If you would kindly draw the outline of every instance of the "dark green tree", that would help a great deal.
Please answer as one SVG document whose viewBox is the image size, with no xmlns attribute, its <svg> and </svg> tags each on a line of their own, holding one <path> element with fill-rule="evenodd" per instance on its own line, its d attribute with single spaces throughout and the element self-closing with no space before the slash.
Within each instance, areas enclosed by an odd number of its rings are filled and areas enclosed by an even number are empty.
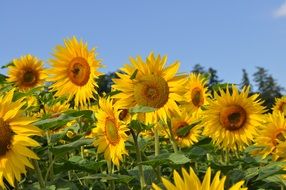
<svg viewBox="0 0 286 190">
<path fill-rule="evenodd" d="M 253 74 L 255 82 L 262 99 L 264 100 L 264 107 L 265 105 L 268 109 L 269 112 L 275 102 L 275 98 L 279 98 L 281 97 L 284 90 L 284 88 L 280 86 L 277 82 L 268 72 L 265 68 L 261 67 L 257 67 L 257 71 Z"/>
<path fill-rule="evenodd" d="M 192 70 L 191 71 L 191 72 L 199 74 L 200 73 L 201 74 L 205 74 L 206 72 L 204 68 L 204 67 L 199 64 L 195 64 Z"/>
<path fill-rule="evenodd" d="M 208 80 L 208 84 L 210 88 L 213 86 L 218 84 L 222 82 L 224 80 L 220 80 L 217 74 L 217 70 L 216 70 L 211 67 L 208 69 L 208 76 L 209 74 Z"/>
<path fill-rule="evenodd" d="M 250 91 L 252 88 L 252 86 L 249 79 L 247 71 L 244 69 L 242 69 L 243 74 L 242 79 L 240 84 L 239 85 L 241 90 L 244 86 L 250 86 Z"/>
<path fill-rule="evenodd" d="M 115 72 L 113 72 L 99 76 L 98 80 L 97 78 L 98 90 L 98 94 L 101 95 L 104 93 L 108 94 L 109 93 L 111 92 L 111 87 L 113 83 L 112 79 L 115 78 L 116 78 L 116 76 Z"/>
</svg>

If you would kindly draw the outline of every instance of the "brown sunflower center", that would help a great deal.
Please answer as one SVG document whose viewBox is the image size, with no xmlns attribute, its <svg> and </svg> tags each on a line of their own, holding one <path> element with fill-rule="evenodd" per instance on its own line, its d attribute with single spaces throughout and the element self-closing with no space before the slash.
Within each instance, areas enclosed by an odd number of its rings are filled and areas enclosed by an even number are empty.
<svg viewBox="0 0 286 190">
<path fill-rule="evenodd" d="M 11 146 L 13 134 L 12 130 L 11 130 L 9 125 L 1 118 L 0 119 L 0 156 L 2 156 L 6 154 L 11 148 Z"/>
<path fill-rule="evenodd" d="M 119 118 L 121 121 L 125 119 L 126 118 L 128 113 L 128 109 L 122 109 L 119 115 Z"/>
<path fill-rule="evenodd" d="M 280 142 L 278 141 L 285 142 L 286 138 L 285 137 L 285 130 L 283 129 L 278 129 L 278 130 L 272 138 L 272 141 L 273 145 L 276 145 Z"/>
<path fill-rule="evenodd" d="M 32 87 L 36 85 L 39 79 L 39 75 L 38 72 L 35 71 L 35 70 L 28 68 L 30 69 L 27 69 L 23 72 L 22 77 L 22 85 L 28 87 Z"/>
<path fill-rule="evenodd" d="M 243 127 L 246 121 L 246 112 L 241 106 L 237 105 L 230 105 L 232 106 L 225 107 L 220 113 L 220 122 L 224 128 L 231 131 L 241 129 L 239 128 Z"/>
<path fill-rule="evenodd" d="M 153 75 L 146 75 L 148 76 L 143 76 L 139 82 L 135 85 L 134 91 L 135 101 L 140 105 L 156 108 L 160 108 L 164 106 L 168 100 L 169 96 L 169 89 L 168 84 L 165 80 L 165 79 L 159 76 Z"/>
<path fill-rule="evenodd" d="M 88 81 L 90 77 L 90 67 L 88 63 L 85 58 L 79 57 L 75 57 L 77 58 L 72 59 L 70 63 L 69 62 L 68 71 L 68 76 L 71 81 L 76 85 L 80 86 L 84 86 Z"/>
<path fill-rule="evenodd" d="M 280 112 L 285 114 L 286 116 L 286 103 L 283 102 L 279 107 Z"/>
<path fill-rule="evenodd" d="M 190 130 L 187 132 L 183 134 L 185 135 L 182 135 L 182 133 L 181 129 L 182 129 L 187 126 L 188 126 L 188 123 L 184 122 L 181 122 L 177 124 L 176 131 L 175 131 L 177 136 L 180 138 L 182 138 L 186 137 L 190 134 Z"/>
<path fill-rule="evenodd" d="M 119 137 L 118 130 L 117 126 L 116 125 L 114 120 L 112 119 L 106 119 L 105 126 L 105 130 L 107 138 L 112 145 L 113 143 L 113 145 L 118 143 L 120 139 Z"/>
<path fill-rule="evenodd" d="M 191 95 L 191 99 L 193 104 L 197 107 L 199 107 L 203 105 L 204 101 L 204 100 L 201 89 L 197 87 L 193 89 Z"/>
</svg>

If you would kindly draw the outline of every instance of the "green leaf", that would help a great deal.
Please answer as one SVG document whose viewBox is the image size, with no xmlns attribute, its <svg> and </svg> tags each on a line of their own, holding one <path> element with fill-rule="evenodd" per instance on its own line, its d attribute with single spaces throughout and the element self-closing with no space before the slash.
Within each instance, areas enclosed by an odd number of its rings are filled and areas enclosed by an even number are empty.
<svg viewBox="0 0 286 190">
<path fill-rule="evenodd" d="M 134 107 L 129 109 L 129 113 L 143 113 L 154 112 L 156 109 L 152 107 L 145 106 L 139 105 L 138 105 Z"/>
<path fill-rule="evenodd" d="M 54 118 L 43 119 L 36 122 L 33 124 L 45 130 L 50 129 L 55 129 L 63 126 L 70 121 L 74 120 L 80 117 L 84 116 L 88 117 L 88 116 L 92 115 L 92 111 L 88 110 L 83 110 L 79 111 L 68 111 L 63 113 L 59 116 Z"/>
<path fill-rule="evenodd" d="M 149 160 L 141 162 L 140 164 L 145 165 L 149 165 L 155 167 L 159 165 L 166 164 L 170 163 L 178 165 L 184 164 L 190 162 L 190 159 L 186 157 L 183 153 L 163 153 L 156 157 L 152 156 L 149 157 Z"/>
<path fill-rule="evenodd" d="M 133 73 L 130 78 L 131 80 L 135 79 L 138 72 L 138 69 L 136 69 Z"/>
<path fill-rule="evenodd" d="M 146 125 L 141 122 L 137 120 L 132 120 L 130 123 L 130 127 L 135 130 L 138 132 L 136 133 L 140 133 L 142 131 L 151 129 L 154 125 Z"/>
<path fill-rule="evenodd" d="M 105 160 L 101 160 L 97 162 L 93 160 L 90 160 L 84 159 L 80 156 L 73 156 L 67 161 L 62 162 L 55 165 L 55 170 L 59 172 L 65 172 L 70 170 L 85 171 L 91 173 L 98 172 L 102 166 L 106 164 L 106 162 Z"/>
<path fill-rule="evenodd" d="M 285 162 L 271 162 L 271 163 L 265 166 L 260 168 L 258 174 L 259 174 L 257 179 L 256 180 L 256 181 L 264 179 L 268 177 L 280 174 L 286 174 L 286 172 L 283 168 L 285 167 Z"/>
<path fill-rule="evenodd" d="M 84 145 L 89 145 L 95 140 L 91 139 L 86 139 L 82 138 L 68 144 L 66 144 L 58 146 L 52 147 L 51 150 L 53 153 L 53 154 L 57 156 L 63 154 L 72 150 L 74 150 Z"/>
<path fill-rule="evenodd" d="M 176 135 L 182 137 L 183 137 L 187 136 L 190 130 L 198 124 L 202 122 L 199 120 L 200 121 L 196 121 L 191 124 L 180 128 L 176 131 Z"/>
<path fill-rule="evenodd" d="M 125 183 L 129 183 L 132 179 L 135 179 L 131 176 L 127 175 L 111 174 L 110 175 L 106 174 L 93 174 L 95 175 L 90 175 L 85 177 L 79 178 L 82 179 L 99 179 L 107 181 L 113 181 Z"/>
</svg>

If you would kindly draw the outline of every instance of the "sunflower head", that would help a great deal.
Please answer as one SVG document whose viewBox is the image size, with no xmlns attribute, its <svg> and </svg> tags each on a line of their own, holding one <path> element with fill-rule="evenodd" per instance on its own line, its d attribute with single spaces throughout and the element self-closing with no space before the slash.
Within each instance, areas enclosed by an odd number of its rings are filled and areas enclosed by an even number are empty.
<svg viewBox="0 0 286 190">
<path fill-rule="evenodd" d="M 78 41 L 74 36 L 73 38 L 65 40 L 63 46 L 60 45 L 56 47 L 53 54 L 55 58 L 50 59 L 51 67 L 48 71 L 51 76 L 48 80 L 54 83 L 51 86 L 52 90 L 57 92 L 54 94 L 57 96 L 65 96 L 69 99 L 74 98 L 75 104 L 76 107 L 81 106 L 86 106 L 90 100 L 90 98 L 94 98 L 92 93 L 97 93 L 95 89 L 97 86 L 95 80 L 101 73 L 97 71 L 101 66 L 101 62 L 96 58 L 95 49 L 88 50 L 87 44 L 82 41 Z"/>
<path fill-rule="evenodd" d="M 28 148 L 31 147 L 36 147 L 41 145 L 30 137 L 36 135 L 42 135 L 41 130 L 31 125 L 36 120 L 28 117 L 20 110 L 26 104 L 23 100 L 23 98 L 18 100 L 14 102 L 12 101 L 14 90 L 10 90 L 6 95 L 0 95 L 0 105 L 1 109 L 0 116 L 0 177 L 0 190 L 2 186 L 5 190 L 4 177 L 10 185 L 14 187 L 15 178 L 19 182 L 21 179 L 21 174 L 26 174 L 26 167 L 34 168 L 28 159 L 38 159 L 37 155 Z"/>
<path fill-rule="evenodd" d="M 273 109 L 273 112 L 280 112 L 284 114 L 285 117 L 286 115 L 286 96 L 285 96 L 281 98 L 276 98 L 275 100 L 275 104 L 272 109 Z"/>
<path fill-rule="evenodd" d="M 29 54 L 24 56 L 23 56 L 18 59 L 14 59 L 13 61 L 13 65 L 12 65 L 8 67 L 8 79 L 6 79 L 10 82 L 15 83 L 15 86 L 21 90 L 21 91 L 25 91 L 43 84 L 45 79 L 47 76 L 44 70 L 43 66 L 43 62 L 36 57 Z"/>
<path fill-rule="evenodd" d="M 206 172 L 206 173 L 202 182 L 200 180 L 191 167 L 188 173 L 183 167 L 182 170 L 182 178 L 176 170 L 173 171 L 174 184 L 172 183 L 167 179 L 163 177 L 162 178 L 163 185 L 165 188 L 163 189 L 172 190 L 183 190 L 187 189 L 196 190 L 204 190 L 208 189 L 213 190 L 224 190 L 224 186 L 226 178 L 224 175 L 221 179 L 220 175 L 220 171 L 216 172 L 216 173 L 213 179 L 211 179 L 211 168 L 209 167 Z M 230 186 L 230 190 L 247 190 L 247 188 L 243 188 L 241 187 L 244 183 L 244 181 L 239 181 L 231 187 Z M 155 184 L 153 182 L 152 187 L 155 190 L 161 190 L 161 188 Z"/>
<path fill-rule="evenodd" d="M 145 106 L 155 108 L 155 111 L 150 113 L 146 113 L 147 120 L 160 119 L 166 120 L 167 116 L 169 115 L 170 111 L 178 111 L 178 106 L 176 102 L 182 100 L 182 96 L 179 93 L 185 80 L 185 76 L 175 76 L 179 68 L 179 62 L 176 62 L 167 67 L 165 67 L 167 60 L 167 56 L 161 57 L 159 54 L 156 58 L 152 52 L 146 59 L 145 62 L 139 55 L 136 59 L 130 58 L 131 64 L 127 64 L 120 70 L 123 72 L 118 72 L 117 74 L 119 78 L 113 80 L 114 82 L 113 89 L 122 92 L 113 96 L 117 101 L 119 105 L 122 109 L 128 109 L 135 106 Z"/>
<path fill-rule="evenodd" d="M 262 155 L 263 158 L 267 157 L 268 155 L 272 155 L 273 160 L 277 160 L 279 158 L 285 159 L 286 157 L 286 145 L 285 147 L 286 141 L 286 119 L 284 118 L 284 114 L 280 112 L 275 112 L 272 114 L 268 114 L 266 118 L 266 122 L 265 124 L 259 132 L 259 134 L 255 139 L 255 145 L 262 148 L 258 151 L 253 154 L 257 154 Z"/>
<path fill-rule="evenodd" d="M 94 145 L 99 149 L 96 150 L 100 153 L 104 152 L 104 156 L 106 160 L 111 161 L 116 165 L 119 166 L 120 161 L 123 159 L 121 155 L 127 154 L 125 147 L 125 142 L 128 137 L 125 132 L 128 131 L 126 124 L 120 120 L 120 114 L 122 111 L 114 104 L 110 98 L 107 99 L 101 98 L 99 100 L 99 108 L 95 112 L 95 116 L 97 119 L 96 127 L 92 130 L 92 132 L 88 137 L 95 137 Z"/>
<path fill-rule="evenodd" d="M 185 85 L 184 88 L 185 93 L 184 94 L 184 99 L 186 103 L 183 104 L 186 109 L 190 111 L 196 111 L 201 110 L 202 106 L 206 105 L 207 103 L 207 99 L 208 99 L 210 95 L 207 91 L 206 83 L 206 79 L 200 74 L 191 73 L 188 78 L 188 80 Z"/>
<path fill-rule="evenodd" d="M 232 93 L 230 91 L 227 87 L 226 91 L 220 89 L 220 96 L 216 92 L 214 98 L 209 104 L 208 109 L 204 113 L 204 123 L 205 127 L 203 133 L 208 136 L 212 138 L 214 143 L 220 147 L 226 150 L 242 150 L 246 145 L 250 144 L 253 140 L 255 135 L 257 135 L 257 127 L 260 126 L 264 118 L 263 117 L 264 108 L 261 104 L 263 103 L 258 100 L 258 93 L 251 96 L 248 95 L 249 91 L 249 86 L 248 88 L 244 87 L 240 93 L 236 86 L 232 85 L 231 89 Z"/>
<path fill-rule="evenodd" d="M 200 125 L 198 121 L 199 121 L 200 115 L 197 113 L 190 114 L 189 112 L 185 110 L 181 110 L 180 113 L 173 117 L 171 119 L 172 132 L 175 139 L 180 147 L 189 147 L 195 143 L 198 142 L 200 135 L 202 127 L 202 125 Z M 196 125 L 192 126 L 190 125 L 197 123 Z"/>
</svg>

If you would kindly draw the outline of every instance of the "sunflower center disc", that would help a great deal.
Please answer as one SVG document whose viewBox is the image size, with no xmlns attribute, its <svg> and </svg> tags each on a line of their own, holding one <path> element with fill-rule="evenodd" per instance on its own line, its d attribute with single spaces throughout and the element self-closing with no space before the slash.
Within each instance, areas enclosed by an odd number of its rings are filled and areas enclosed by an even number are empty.
<svg viewBox="0 0 286 190">
<path fill-rule="evenodd" d="M 240 106 L 236 105 L 232 105 L 223 109 L 220 114 L 220 122 L 222 125 L 222 126 L 231 131 L 240 129 L 245 124 L 246 120 L 246 113 L 244 109 Z"/>
<path fill-rule="evenodd" d="M 38 74 L 34 71 L 29 69 L 25 71 L 24 72 L 22 76 L 22 84 L 25 86 L 33 86 L 37 83 L 38 79 Z"/>
<path fill-rule="evenodd" d="M 284 114 L 286 114 L 286 104 L 285 103 L 281 103 L 283 104 L 279 107 L 280 112 Z"/>
<path fill-rule="evenodd" d="M 176 135 L 181 138 L 187 137 L 189 135 L 190 131 L 189 129 L 188 132 L 187 132 L 183 135 L 179 133 L 179 130 L 189 125 L 185 122 L 180 122 L 178 125 L 177 129 L 176 130 Z"/>
<path fill-rule="evenodd" d="M 11 146 L 12 136 L 13 138 L 13 133 L 8 124 L 1 118 L 0 119 L 0 156 L 1 156 L 5 155 L 8 150 L 10 150 Z"/>
<path fill-rule="evenodd" d="M 118 129 L 113 120 L 109 119 L 107 119 L 105 125 L 105 127 L 106 135 L 108 139 L 111 144 L 117 144 L 119 140 L 119 138 Z"/>
<path fill-rule="evenodd" d="M 126 118 L 128 113 L 128 109 L 122 109 L 119 115 L 119 119 L 122 121 Z"/>
<path fill-rule="evenodd" d="M 156 108 L 160 108 L 164 106 L 168 100 L 169 94 L 169 89 L 168 84 L 165 80 L 165 79 L 159 76 L 151 75 L 146 75 L 148 76 L 143 76 L 135 86 L 134 90 L 134 94 L 135 100 L 137 104 L 150 107 Z"/>
<path fill-rule="evenodd" d="M 191 99 L 193 104 L 197 107 L 199 107 L 203 105 L 204 101 L 201 90 L 200 89 L 196 87 L 196 88 L 193 89 L 191 95 Z"/>
<path fill-rule="evenodd" d="M 90 77 L 90 67 L 88 63 L 84 58 L 80 57 L 77 57 L 73 59 L 72 60 L 69 64 L 68 69 L 68 76 L 73 83 L 78 86 L 84 86 L 88 81 Z"/>
</svg>

